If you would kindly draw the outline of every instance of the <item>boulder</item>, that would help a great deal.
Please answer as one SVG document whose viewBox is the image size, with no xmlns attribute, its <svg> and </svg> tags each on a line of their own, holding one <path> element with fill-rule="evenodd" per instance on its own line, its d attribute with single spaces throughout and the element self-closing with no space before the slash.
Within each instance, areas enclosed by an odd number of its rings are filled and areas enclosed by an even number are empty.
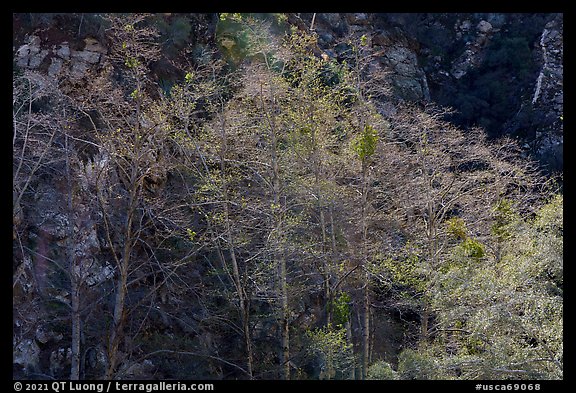
<svg viewBox="0 0 576 393">
<path fill-rule="evenodd" d="M 364 13 L 350 13 L 345 15 L 349 24 L 354 25 L 368 25 L 370 22 L 368 14 Z"/>
<path fill-rule="evenodd" d="M 55 54 L 59 57 L 65 60 L 69 60 L 71 55 L 71 52 L 69 46 L 67 42 L 62 42 L 56 50 L 55 48 Z"/>
<path fill-rule="evenodd" d="M 481 33 L 486 34 L 490 33 L 493 29 L 493 28 L 492 24 L 486 21 L 483 20 L 479 22 L 477 26 L 477 30 Z"/>
<path fill-rule="evenodd" d="M 60 73 L 62 69 L 63 64 L 63 60 L 59 58 L 55 57 L 54 57 L 52 58 L 51 59 L 51 63 L 48 69 L 48 75 L 52 77 L 57 77 Z"/>
<path fill-rule="evenodd" d="M 32 69 L 38 68 L 48 54 L 48 50 L 42 50 L 40 46 L 41 42 L 39 37 L 33 35 L 28 38 L 28 42 L 19 48 L 16 53 L 16 59 L 17 65 L 23 68 L 27 68 Z"/>
<path fill-rule="evenodd" d="M 100 42 L 93 38 L 89 37 L 84 39 L 85 44 L 84 51 L 95 52 L 95 53 L 106 54 L 107 50 Z"/>
<path fill-rule="evenodd" d="M 48 327 L 41 325 L 36 329 L 36 335 L 35 337 L 38 342 L 42 344 L 45 344 L 52 340 L 53 341 L 57 342 L 61 340 L 62 340 L 63 336 L 61 333 L 57 333 L 46 328 Z"/>
<path fill-rule="evenodd" d="M 74 52 L 72 54 L 72 59 L 74 59 L 78 61 L 82 61 L 87 63 L 94 64 L 99 63 L 101 54 L 97 52 L 87 51 L 89 50 L 82 50 L 84 51 L 80 51 Z"/>
<path fill-rule="evenodd" d="M 69 370 L 71 362 L 72 353 L 71 348 L 60 348 L 51 352 L 49 362 L 49 368 L 51 376 L 59 377 L 63 377 L 63 375 L 69 373 Z"/>
</svg>

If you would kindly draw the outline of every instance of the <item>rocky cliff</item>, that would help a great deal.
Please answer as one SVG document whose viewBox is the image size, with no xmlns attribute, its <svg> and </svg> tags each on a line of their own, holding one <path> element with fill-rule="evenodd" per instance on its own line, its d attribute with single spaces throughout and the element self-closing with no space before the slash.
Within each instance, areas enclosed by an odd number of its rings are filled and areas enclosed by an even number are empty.
<svg viewBox="0 0 576 393">
<path fill-rule="evenodd" d="M 546 170 L 557 171 L 563 168 L 563 14 L 514 14 L 490 13 L 412 14 L 320 13 L 316 14 L 290 14 L 287 21 L 302 29 L 312 29 L 318 34 L 318 47 L 330 57 L 342 60 L 347 47 L 343 39 L 349 35 L 366 37 L 367 41 L 380 55 L 375 62 L 375 66 L 386 70 L 398 98 L 415 101 L 430 101 L 457 109 L 452 120 L 462 126 L 482 126 L 493 136 L 510 135 L 521 139 L 527 152 L 540 161 Z M 83 16 L 65 14 L 40 17 L 33 21 L 24 15 L 15 15 L 14 59 L 19 68 L 43 70 L 51 77 L 65 76 L 71 79 L 81 79 L 88 71 L 102 62 L 106 54 L 106 46 L 93 37 L 102 33 L 87 16 L 81 26 Z M 176 59 L 178 46 L 192 39 L 197 52 L 215 45 L 216 17 L 208 15 L 179 16 L 169 15 L 162 26 L 169 45 L 165 54 Z M 164 77 L 171 72 L 178 73 L 173 64 L 161 61 L 156 67 L 157 76 Z M 185 24 L 184 34 L 177 24 Z"/>
<path fill-rule="evenodd" d="M 349 34 L 367 36 L 370 44 L 381 53 L 379 60 L 381 66 L 390 72 L 390 79 L 398 97 L 405 100 L 430 101 L 454 108 L 456 112 L 451 120 L 461 126 L 481 126 L 493 137 L 507 135 L 521 139 L 527 153 L 542 163 L 544 169 L 551 172 L 562 171 L 563 165 L 563 91 L 563 14 L 514 14 L 488 13 L 466 14 L 412 14 L 316 14 L 314 26 L 319 36 L 319 44 L 329 55 L 337 57 L 342 45 L 339 40 Z M 311 20 L 311 14 L 301 14 L 302 19 Z"/>
</svg>

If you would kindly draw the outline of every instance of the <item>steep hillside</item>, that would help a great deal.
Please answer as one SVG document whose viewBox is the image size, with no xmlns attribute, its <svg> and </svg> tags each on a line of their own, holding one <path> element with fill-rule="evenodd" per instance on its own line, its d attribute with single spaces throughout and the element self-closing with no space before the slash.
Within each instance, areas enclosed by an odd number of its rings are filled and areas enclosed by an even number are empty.
<svg viewBox="0 0 576 393">
<path fill-rule="evenodd" d="M 462 127 L 481 126 L 493 137 L 508 135 L 519 138 L 527 152 L 537 159 L 551 172 L 563 169 L 563 130 L 562 120 L 563 108 L 563 18 L 561 14 L 539 14 L 487 13 L 465 14 L 458 13 L 440 14 L 412 14 L 316 14 L 315 28 L 319 35 L 319 46 L 332 56 L 337 57 L 340 45 L 336 40 L 350 33 L 367 35 L 371 45 L 380 51 L 379 61 L 390 68 L 391 78 L 397 98 L 430 101 L 453 108 L 458 111 L 449 119 Z M 302 14 L 306 26 L 310 24 L 311 14 Z"/>
<path fill-rule="evenodd" d="M 561 187 L 563 132 L 563 16 L 558 14 L 232 14 L 13 14 L 13 372 L 17 379 L 533 379 L 561 379 L 563 374 L 563 201 Z"/>
</svg>

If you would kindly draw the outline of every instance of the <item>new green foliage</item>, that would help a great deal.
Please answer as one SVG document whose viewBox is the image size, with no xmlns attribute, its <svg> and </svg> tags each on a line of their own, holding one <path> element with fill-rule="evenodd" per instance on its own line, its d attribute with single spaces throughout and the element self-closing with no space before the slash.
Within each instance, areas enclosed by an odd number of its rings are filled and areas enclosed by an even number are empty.
<svg viewBox="0 0 576 393">
<path fill-rule="evenodd" d="M 460 246 L 464 252 L 466 256 L 476 259 L 482 258 L 485 254 L 485 250 L 483 245 L 477 240 L 470 238 L 466 238 L 461 244 Z"/>
<path fill-rule="evenodd" d="M 466 226 L 464 220 L 458 217 L 452 217 L 447 222 L 447 232 L 453 236 L 457 239 L 462 240 L 466 239 L 467 233 Z"/>
<path fill-rule="evenodd" d="M 492 232 L 496 237 L 498 239 L 503 241 L 509 239 L 512 235 L 511 231 L 512 231 L 511 225 L 519 218 L 513 207 L 512 202 L 508 199 L 500 199 L 494 208 L 494 222 L 491 228 Z"/>
<path fill-rule="evenodd" d="M 378 141 L 378 132 L 372 126 L 367 124 L 364 128 L 362 132 L 352 141 L 352 148 L 362 162 L 368 159 L 375 153 Z"/>
<path fill-rule="evenodd" d="M 406 349 L 400 353 L 398 361 L 398 373 L 400 379 L 411 380 L 425 380 L 436 379 L 440 376 L 440 371 L 435 359 L 411 349 Z"/>
<path fill-rule="evenodd" d="M 562 292 L 563 279 L 562 226 L 562 196 L 553 196 L 550 201 L 537 210 L 534 218 L 516 213 L 508 200 L 501 200 L 495 210 L 497 214 L 496 223 L 492 228 L 492 238 L 485 243 L 500 246 L 500 252 L 498 260 L 484 245 L 473 239 L 467 238 L 452 249 L 452 255 L 438 277 L 438 282 L 433 299 L 433 305 L 438 311 L 438 324 L 445 333 L 439 335 L 435 345 L 449 347 L 454 356 L 449 358 L 442 354 L 442 361 L 449 362 L 452 370 L 459 369 L 461 378 L 515 378 L 519 376 L 530 378 L 561 378 L 563 357 L 562 328 L 563 305 Z"/>
<path fill-rule="evenodd" d="M 390 364 L 384 361 L 378 361 L 369 366 L 367 374 L 367 379 L 372 380 L 392 380 L 396 379 L 396 372 L 392 368 Z"/>
<path fill-rule="evenodd" d="M 507 149 L 486 144 L 478 132 L 462 133 L 443 120 L 446 113 L 388 102 L 387 116 L 380 115 L 374 97 L 386 94 L 367 85 L 370 61 L 360 57 L 371 49 L 367 34 L 361 37 L 347 64 L 318 52 L 316 37 L 297 30 L 282 37 L 269 34 L 270 26 L 284 24 L 289 16 L 277 14 L 274 22 L 263 22 L 252 14 L 220 14 L 215 38 L 224 58 L 243 65 L 228 76 L 222 60 L 182 67 L 177 81 L 165 87 L 169 94 L 155 96 L 149 53 L 160 54 L 146 43 L 157 42 L 155 34 L 141 43 L 133 41 L 142 24 L 121 22 L 111 59 L 127 78 L 118 78 L 118 95 L 94 81 L 80 95 L 99 93 L 95 109 L 111 129 L 94 140 L 110 152 L 101 177 L 108 183 L 95 193 L 106 221 L 94 222 L 98 234 L 107 232 L 107 257 L 121 256 L 116 271 L 125 281 L 102 285 L 101 302 L 86 312 L 87 323 L 100 314 L 110 324 L 103 333 L 90 324 L 84 333 L 88 342 L 101 342 L 105 334 L 117 348 L 109 348 L 109 379 L 135 364 L 129 362 L 155 353 L 159 374 L 169 378 L 180 360 L 191 377 L 237 378 L 410 379 L 438 379 L 563 378 L 563 197 L 556 194 L 538 209 L 530 190 L 513 161 L 498 159 Z M 25 104 L 15 115 L 15 147 L 24 170 L 34 164 L 30 146 L 41 136 L 21 129 L 27 124 Z M 191 34 L 189 17 L 166 17 L 165 36 L 184 45 Z M 66 315 L 65 302 L 46 299 L 51 314 Z M 27 177 L 34 177 L 31 189 L 42 179 L 32 173 L 23 177 L 17 170 L 14 183 L 27 188 Z M 182 355 L 164 353 L 176 349 L 204 357 L 184 364 Z M 134 223 L 123 227 L 120 215 L 127 210 Z M 28 216 L 34 195 L 22 199 Z M 156 194 L 144 187 L 153 181 L 158 183 Z M 59 162 L 59 156 L 51 156 L 42 166 Z M 399 334 L 386 325 L 393 318 Z M 113 303 L 115 292 L 127 295 Z M 26 233 L 25 225 L 14 236 Z"/>
<path fill-rule="evenodd" d="M 352 344 L 348 343 L 346 336 L 346 331 L 343 327 L 335 328 L 331 326 L 307 331 L 306 336 L 309 341 L 309 353 L 318 357 L 321 363 L 319 379 L 347 379 L 350 371 L 353 366 L 353 361 Z"/>
<path fill-rule="evenodd" d="M 331 306 L 335 326 L 342 327 L 345 323 L 349 321 L 350 315 L 350 304 L 351 298 L 346 292 L 342 292 L 332 301 Z"/>
</svg>

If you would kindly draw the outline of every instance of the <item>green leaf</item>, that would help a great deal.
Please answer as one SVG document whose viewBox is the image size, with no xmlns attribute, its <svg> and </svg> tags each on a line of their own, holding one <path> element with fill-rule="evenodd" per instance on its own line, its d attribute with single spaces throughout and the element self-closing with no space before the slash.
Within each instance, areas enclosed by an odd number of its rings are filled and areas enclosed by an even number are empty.
<svg viewBox="0 0 576 393">
<path fill-rule="evenodd" d="M 190 241 L 194 241 L 195 238 L 197 234 L 194 230 L 193 232 L 190 228 L 187 228 L 186 230 L 188 237 Z"/>
<path fill-rule="evenodd" d="M 377 146 L 378 138 L 378 134 L 376 130 L 370 125 L 366 125 L 362 133 L 354 139 L 352 143 L 352 147 L 355 152 L 362 161 L 363 161 L 371 157 L 375 152 Z"/>
</svg>

